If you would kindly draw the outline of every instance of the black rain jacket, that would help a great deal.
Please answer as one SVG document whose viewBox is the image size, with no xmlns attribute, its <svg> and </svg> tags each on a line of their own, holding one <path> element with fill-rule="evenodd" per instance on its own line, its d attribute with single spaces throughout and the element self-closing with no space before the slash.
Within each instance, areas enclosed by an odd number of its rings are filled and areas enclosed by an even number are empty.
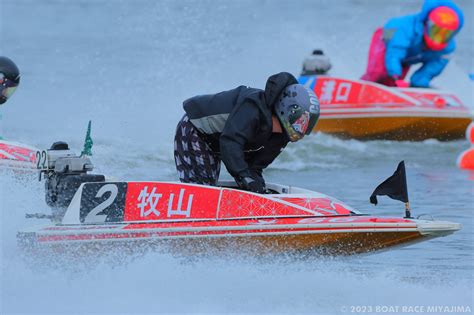
<svg viewBox="0 0 474 315">
<path fill-rule="evenodd" d="M 270 76 L 266 83 L 265 90 L 241 86 L 231 90 L 209 95 L 196 96 L 183 102 L 183 106 L 185 111 L 202 138 L 207 142 L 215 154 L 219 155 L 231 175 L 236 178 L 253 177 L 255 173 L 261 176 L 262 172 L 279 154 L 289 141 L 286 133 L 272 133 L 272 115 L 274 106 L 283 90 L 289 85 L 298 83 L 295 77 L 289 73 L 283 72 Z"/>
</svg>

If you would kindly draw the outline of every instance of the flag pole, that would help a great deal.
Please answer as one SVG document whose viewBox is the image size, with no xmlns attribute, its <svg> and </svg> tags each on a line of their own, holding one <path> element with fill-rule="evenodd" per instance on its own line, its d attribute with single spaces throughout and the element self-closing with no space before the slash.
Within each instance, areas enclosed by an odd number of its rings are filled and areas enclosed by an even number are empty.
<svg viewBox="0 0 474 315">
<path fill-rule="evenodd" d="M 91 120 L 89 120 L 87 130 L 85 139 L 84 144 L 84 148 L 82 152 L 81 151 L 81 156 L 92 156 L 92 151 L 93 141 L 91 137 Z"/>
<path fill-rule="evenodd" d="M 410 219 L 414 217 L 411 217 L 411 210 L 409 202 L 406 202 L 405 205 L 405 217 L 403 218 L 410 218 Z"/>
</svg>

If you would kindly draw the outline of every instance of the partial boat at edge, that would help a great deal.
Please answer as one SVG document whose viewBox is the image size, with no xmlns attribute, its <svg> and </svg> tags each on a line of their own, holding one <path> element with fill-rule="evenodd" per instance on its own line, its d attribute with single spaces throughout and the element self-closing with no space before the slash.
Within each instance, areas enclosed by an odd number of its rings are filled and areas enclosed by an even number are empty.
<svg viewBox="0 0 474 315">
<path fill-rule="evenodd" d="M 307 75 L 299 77 L 299 82 L 312 89 L 319 98 L 321 105 L 321 114 L 320 119 L 314 130 L 344 138 L 351 138 L 363 140 L 383 139 L 390 140 L 404 140 L 419 141 L 429 139 L 448 140 L 463 139 L 466 129 L 473 117 L 469 109 L 453 93 L 432 89 L 387 87 L 383 85 L 371 82 L 359 80 L 349 80 L 326 76 Z"/>
</svg>

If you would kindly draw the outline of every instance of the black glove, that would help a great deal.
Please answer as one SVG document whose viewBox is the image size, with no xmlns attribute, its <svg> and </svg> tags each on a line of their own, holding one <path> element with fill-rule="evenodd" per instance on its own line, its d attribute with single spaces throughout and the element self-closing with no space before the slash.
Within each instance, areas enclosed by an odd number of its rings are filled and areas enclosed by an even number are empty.
<svg viewBox="0 0 474 315">
<path fill-rule="evenodd" d="M 266 186 L 265 181 L 262 175 L 262 171 L 260 170 L 261 171 L 254 170 L 250 170 L 250 177 L 255 180 L 261 182 L 263 186 Z M 245 177 L 247 176 L 242 176 Z"/>
<path fill-rule="evenodd" d="M 255 179 L 251 177 L 242 177 L 237 180 L 239 187 L 245 190 L 257 193 L 264 193 L 266 188 L 265 189 L 265 184 L 263 180 Z"/>
</svg>

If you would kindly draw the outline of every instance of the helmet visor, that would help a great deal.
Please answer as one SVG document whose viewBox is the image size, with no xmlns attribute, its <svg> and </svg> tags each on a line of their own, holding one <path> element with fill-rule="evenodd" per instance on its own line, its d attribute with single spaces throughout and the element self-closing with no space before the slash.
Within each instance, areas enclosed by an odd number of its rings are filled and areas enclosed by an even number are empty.
<svg viewBox="0 0 474 315">
<path fill-rule="evenodd" d="M 0 77 L 0 95 L 7 99 L 11 97 L 14 93 L 15 92 L 18 85 L 18 83 L 16 83 L 6 78 L 1 78 L 1 75 Z"/>
<path fill-rule="evenodd" d="M 303 135 L 306 134 L 306 130 L 308 129 L 309 117 L 309 113 L 305 111 L 301 116 L 292 123 L 292 128 L 297 132 Z"/>
<path fill-rule="evenodd" d="M 450 30 L 446 28 L 441 27 L 430 20 L 428 20 L 427 23 L 426 28 L 426 32 L 428 36 L 434 43 L 439 44 L 444 44 L 448 42 L 453 36 L 454 34 L 454 30 Z"/>
<path fill-rule="evenodd" d="M 280 119 L 280 122 L 284 130 L 288 136 L 291 142 L 295 142 L 303 138 L 304 136 L 304 134 L 297 131 L 295 129 L 291 123 L 289 121 Z"/>
<path fill-rule="evenodd" d="M 312 131 L 318 120 L 319 115 L 312 113 L 307 112 L 309 111 L 304 111 L 302 115 L 293 122 L 288 124 L 284 126 L 291 141 L 294 142 L 302 139 L 305 135 L 309 135 Z"/>
</svg>

